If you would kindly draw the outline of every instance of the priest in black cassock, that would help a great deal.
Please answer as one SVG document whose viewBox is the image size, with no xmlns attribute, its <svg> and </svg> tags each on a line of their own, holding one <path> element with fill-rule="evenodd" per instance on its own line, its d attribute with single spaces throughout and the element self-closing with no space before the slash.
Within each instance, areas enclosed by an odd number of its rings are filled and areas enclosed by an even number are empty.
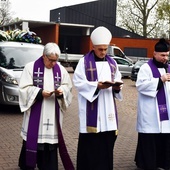
<svg viewBox="0 0 170 170">
<path fill-rule="evenodd" d="M 170 67 L 168 63 L 169 59 L 170 50 L 170 46 L 169 42 L 162 38 L 155 45 L 153 54 L 153 58 L 143 65 L 141 67 L 138 74 L 137 79 L 136 85 L 138 93 L 137 123 L 138 139 L 135 160 L 137 167 L 146 170 L 156 170 L 160 168 L 166 170 L 170 170 Z"/>
</svg>

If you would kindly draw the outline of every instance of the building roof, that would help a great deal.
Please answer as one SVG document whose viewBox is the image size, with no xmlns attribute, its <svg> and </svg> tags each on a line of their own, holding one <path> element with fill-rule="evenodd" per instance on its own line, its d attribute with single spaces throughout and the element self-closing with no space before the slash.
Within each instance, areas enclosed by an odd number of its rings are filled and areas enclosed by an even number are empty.
<svg viewBox="0 0 170 170">
<path fill-rule="evenodd" d="M 18 28 L 19 29 L 23 30 L 28 27 L 29 29 L 34 28 L 46 26 L 50 25 L 54 25 L 57 23 L 53 22 L 36 21 L 28 20 L 19 20 L 19 21 L 7 24 L 7 25 L 0 26 L 0 29 L 5 31 L 8 30 L 13 30 Z"/>
<path fill-rule="evenodd" d="M 29 29 L 31 30 L 33 28 L 37 28 L 41 27 L 54 25 L 58 24 L 65 27 L 73 27 L 88 28 L 93 28 L 94 26 L 94 25 L 78 24 L 68 23 L 64 23 L 48 22 L 41 21 L 25 20 L 22 20 L 12 23 L 6 25 L 0 26 L 0 29 L 5 31 L 9 30 L 13 30 L 19 28 L 17 29 L 24 30 Z"/>
</svg>

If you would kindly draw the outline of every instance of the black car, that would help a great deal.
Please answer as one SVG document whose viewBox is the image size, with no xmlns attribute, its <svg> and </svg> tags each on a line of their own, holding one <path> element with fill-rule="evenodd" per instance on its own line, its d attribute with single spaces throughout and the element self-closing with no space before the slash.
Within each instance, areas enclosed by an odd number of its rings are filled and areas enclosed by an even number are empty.
<svg viewBox="0 0 170 170">
<path fill-rule="evenodd" d="M 145 58 L 147 59 L 141 59 L 136 62 L 132 69 L 131 74 L 131 79 L 132 81 L 136 81 L 137 79 L 137 75 L 140 68 L 143 64 L 148 62 L 149 58 Z"/>
</svg>

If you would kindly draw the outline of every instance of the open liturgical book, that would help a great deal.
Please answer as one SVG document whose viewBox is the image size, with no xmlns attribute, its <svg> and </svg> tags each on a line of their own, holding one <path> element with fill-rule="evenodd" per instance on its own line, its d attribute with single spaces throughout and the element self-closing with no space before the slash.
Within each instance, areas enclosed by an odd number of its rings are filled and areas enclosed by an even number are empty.
<svg viewBox="0 0 170 170">
<path fill-rule="evenodd" d="M 50 92 L 51 95 L 56 92 L 56 91 L 59 87 L 61 85 L 57 85 L 57 86 L 54 91 Z"/>
<path fill-rule="evenodd" d="M 123 84 L 123 81 L 113 81 L 115 82 L 108 81 L 104 81 L 103 84 L 107 84 L 113 86 L 119 86 Z"/>
</svg>

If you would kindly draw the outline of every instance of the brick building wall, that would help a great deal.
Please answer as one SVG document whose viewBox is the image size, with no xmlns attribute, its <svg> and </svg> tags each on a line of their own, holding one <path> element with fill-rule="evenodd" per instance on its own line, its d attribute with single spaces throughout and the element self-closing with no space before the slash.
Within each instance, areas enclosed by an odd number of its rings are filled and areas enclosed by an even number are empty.
<svg viewBox="0 0 170 170">
<path fill-rule="evenodd" d="M 136 49 L 145 49 L 146 51 L 146 56 L 144 57 L 148 57 L 150 58 L 153 56 L 154 46 L 158 41 L 160 39 L 141 39 L 124 37 L 124 38 L 117 37 L 113 37 L 111 41 L 111 44 L 114 44 L 119 47 L 120 47 L 124 52 L 126 48 L 131 48 L 132 50 L 132 51 Z M 42 40 L 42 44 L 46 44 L 48 42 L 55 42 L 60 45 L 59 42 L 59 38 L 60 28 L 58 24 L 55 25 L 33 29 L 32 30 L 36 32 L 38 36 L 40 36 Z M 90 36 L 82 36 L 82 39 L 80 47 L 81 48 L 80 50 L 82 54 L 84 54 L 88 52 L 88 51 L 92 49 L 92 44 L 90 40 Z"/>
<path fill-rule="evenodd" d="M 154 48 L 155 44 L 160 40 L 158 39 L 142 39 L 126 38 L 112 38 L 111 43 L 109 44 L 114 45 L 115 45 L 119 47 L 124 51 L 125 51 L 125 48 L 129 48 L 133 49 L 140 48 L 138 49 L 142 48 L 146 49 L 147 53 L 148 54 L 144 57 L 148 57 L 151 58 L 153 55 Z M 90 37 L 88 42 L 90 43 L 89 49 L 92 49 L 92 43 L 90 41 Z"/>
<path fill-rule="evenodd" d="M 145 48 L 147 52 L 147 55 L 144 57 L 149 57 L 149 58 L 153 56 L 154 47 L 155 45 L 159 40 L 160 39 L 141 39 L 125 38 L 112 38 L 112 39 L 111 43 L 115 44 L 115 45 L 120 47 L 124 52 L 125 50 L 125 48 Z"/>
</svg>

